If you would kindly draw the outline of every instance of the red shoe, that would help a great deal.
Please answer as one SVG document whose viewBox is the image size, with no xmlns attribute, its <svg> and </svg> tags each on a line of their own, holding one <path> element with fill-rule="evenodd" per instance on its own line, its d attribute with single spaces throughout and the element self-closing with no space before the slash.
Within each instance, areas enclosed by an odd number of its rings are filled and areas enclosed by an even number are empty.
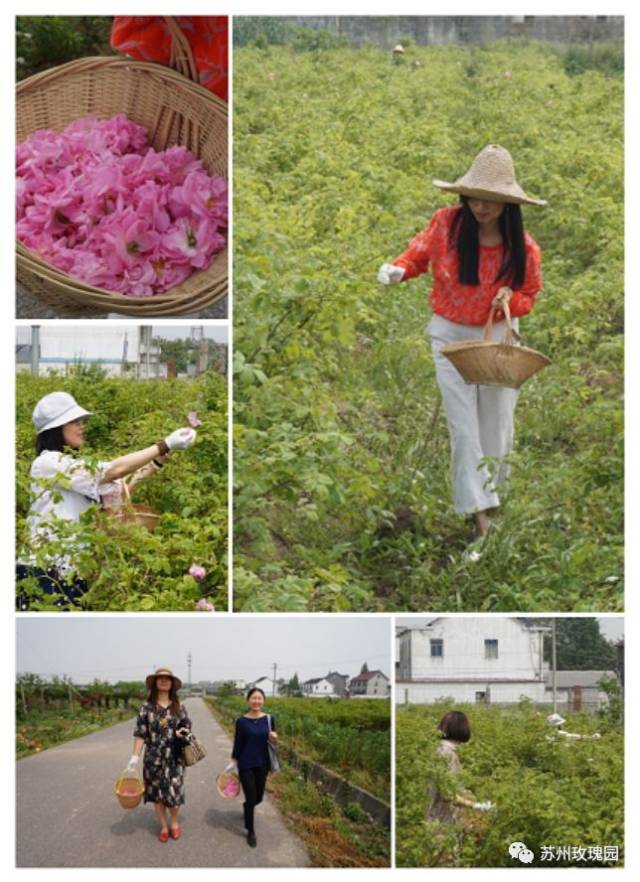
<svg viewBox="0 0 640 882">
<path fill-rule="evenodd" d="M 177 827 L 171 827 L 170 832 L 171 836 L 174 840 L 178 840 L 181 836 L 181 830 L 180 826 L 175 826 Z"/>
<path fill-rule="evenodd" d="M 167 829 L 163 829 L 159 834 L 159 840 L 164 843 L 168 842 L 169 836 L 169 832 Z"/>
</svg>

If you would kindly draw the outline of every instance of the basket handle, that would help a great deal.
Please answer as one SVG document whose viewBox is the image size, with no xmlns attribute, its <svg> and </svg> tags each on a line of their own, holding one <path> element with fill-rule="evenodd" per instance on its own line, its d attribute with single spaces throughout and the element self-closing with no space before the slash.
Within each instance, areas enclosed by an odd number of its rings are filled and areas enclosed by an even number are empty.
<svg viewBox="0 0 640 882">
<path fill-rule="evenodd" d="M 196 65 L 191 46 L 188 40 L 174 16 L 165 16 L 164 19 L 169 33 L 171 37 L 171 44 L 170 67 L 183 75 L 193 82 L 199 85 L 199 79 Z"/>
<path fill-rule="evenodd" d="M 504 302 L 501 308 L 505 317 L 506 329 L 503 341 L 506 345 L 514 345 L 519 337 L 512 327 L 510 310 L 508 302 Z M 482 339 L 485 341 L 490 341 L 495 315 L 500 308 L 492 305 L 487 321 L 485 325 Z"/>
</svg>

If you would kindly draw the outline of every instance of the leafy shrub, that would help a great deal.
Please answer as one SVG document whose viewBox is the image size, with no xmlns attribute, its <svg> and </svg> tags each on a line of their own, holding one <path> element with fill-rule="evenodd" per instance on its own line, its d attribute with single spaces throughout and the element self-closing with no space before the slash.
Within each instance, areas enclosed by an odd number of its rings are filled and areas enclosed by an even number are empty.
<svg viewBox="0 0 640 882">
<path fill-rule="evenodd" d="M 111 54 L 109 47 L 109 39 L 112 17 L 86 16 L 18 16 L 16 20 L 16 78 L 19 80 L 41 70 L 50 68 L 84 56 L 102 54 Z"/>
<path fill-rule="evenodd" d="M 534 852 L 538 866 L 542 846 L 619 846 L 621 855 L 624 841 L 623 807 L 624 797 L 623 729 L 615 725 L 603 730 L 602 740 L 570 743 L 553 739 L 543 711 L 524 704 L 515 708 L 460 707 L 470 718 L 472 740 L 458 748 L 463 771 L 458 777 L 448 773 L 445 758 L 435 755 L 439 737 L 435 727 L 443 712 L 441 706 L 425 705 L 398 708 L 396 720 L 396 834 L 398 866 L 514 866 L 507 848 L 511 842 L 522 841 Z M 434 785 L 451 799 L 460 789 L 469 790 L 478 801 L 491 801 L 497 808 L 486 815 L 464 808 L 455 824 L 426 820 L 428 786 Z M 602 726 L 598 719 L 574 713 L 567 716 L 566 730 L 587 734 Z"/>
<path fill-rule="evenodd" d="M 238 610 L 334 611 L 416 609 L 481 610 L 618 610 L 622 608 L 623 304 L 623 81 L 593 69 L 569 78 L 561 58 L 548 44 L 504 41 L 481 50 L 447 46 L 412 48 L 418 67 L 392 66 L 386 53 L 373 48 L 329 50 L 319 64 L 312 53 L 297 55 L 288 47 L 270 47 L 268 69 L 261 51 L 245 46 L 235 53 L 235 460 L 235 605 Z M 436 208 L 452 199 L 431 186 L 430 177 L 456 178 L 484 144 L 496 141 L 512 150 L 525 189 L 549 200 L 549 208 L 525 208 L 525 223 L 542 248 L 545 288 L 532 315 L 520 323 L 525 342 L 553 358 L 553 366 L 527 383 L 520 393 L 510 486 L 503 500 L 500 530 L 490 537 L 481 561 L 468 564 L 461 555 L 474 532 L 451 508 L 448 430 L 425 337 L 427 278 L 383 290 L 376 283 L 377 266 L 398 254 Z"/>
<path fill-rule="evenodd" d="M 95 610 L 192 610 L 199 597 L 209 597 L 224 611 L 227 605 L 226 555 L 227 535 L 227 388 L 225 379 L 211 370 L 196 379 L 158 380 L 106 379 L 95 368 L 78 370 L 69 377 L 16 375 L 17 517 L 18 560 L 33 552 L 44 569 L 46 558 L 65 554 L 72 545 L 77 575 L 89 583 L 86 602 Z M 113 524 L 95 505 L 82 515 L 80 523 L 58 522 L 55 539 L 33 550 L 26 523 L 31 497 L 30 465 L 35 456 L 32 411 L 39 398 L 54 390 L 66 390 L 94 414 L 88 422 L 82 456 L 89 460 L 107 460 L 146 447 L 186 423 L 187 414 L 195 409 L 202 421 L 194 447 L 173 455 L 163 470 L 135 489 L 135 501 L 145 503 L 163 515 L 154 533 L 134 524 Z M 53 609 L 52 603 L 31 584 L 27 589 L 33 600 L 31 609 Z M 206 568 L 207 576 L 200 582 L 187 573 L 193 562 Z"/>
</svg>

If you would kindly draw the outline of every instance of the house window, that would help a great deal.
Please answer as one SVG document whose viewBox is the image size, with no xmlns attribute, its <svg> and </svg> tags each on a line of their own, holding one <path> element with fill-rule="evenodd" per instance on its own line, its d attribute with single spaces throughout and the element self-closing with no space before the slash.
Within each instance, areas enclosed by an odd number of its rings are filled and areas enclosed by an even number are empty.
<svg viewBox="0 0 640 882">
<path fill-rule="evenodd" d="M 430 652 L 431 658 L 443 658 L 443 639 L 430 639 Z"/>
<path fill-rule="evenodd" d="M 475 694 L 475 702 L 478 703 L 485 703 L 486 701 L 486 692 L 477 691 Z"/>
<path fill-rule="evenodd" d="M 494 639 L 487 639 L 484 641 L 485 651 L 485 659 L 498 659 L 498 640 Z"/>
</svg>

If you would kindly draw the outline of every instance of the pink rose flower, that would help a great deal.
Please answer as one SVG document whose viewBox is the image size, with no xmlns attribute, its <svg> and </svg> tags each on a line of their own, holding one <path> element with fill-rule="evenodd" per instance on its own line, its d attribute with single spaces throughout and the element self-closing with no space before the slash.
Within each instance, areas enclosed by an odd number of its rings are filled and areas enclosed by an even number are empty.
<svg viewBox="0 0 640 882">
<path fill-rule="evenodd" d="M 200 565 L 192 564 L 189 569 L 189 573 L 194 579 L 199 580 L 203 580 L 206 576 L 206 569 Z"/>
<path fill-rule="evenodd" d="M 215 612 L 215 607 L 208 599 L 202 598 L 196 603 L 194 607 L 194 611 L 198 611 Z"/>
</svg>

